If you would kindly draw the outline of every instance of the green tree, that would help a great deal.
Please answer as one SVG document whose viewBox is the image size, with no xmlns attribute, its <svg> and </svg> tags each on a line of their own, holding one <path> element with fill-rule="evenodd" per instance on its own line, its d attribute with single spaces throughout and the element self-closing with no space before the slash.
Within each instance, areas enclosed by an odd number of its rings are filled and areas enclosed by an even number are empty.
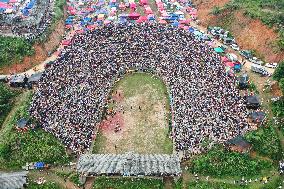
<svg viewBox="0 0 284 189">
<path fill-rule="evenodd" d="M 18 93 L 16 91 L 12 90 L 4 84 L 2 83 L 0 83 L 0 129 L 2 124 L 5 118 L 10 111 L 12 107 L 14 102 L 13 103 L 14 96 L 15 98 Z"/>
<path fill-rule="evenodd" d="M 279 82 L 279 86 L 282 92 L 283 95 L 284 93 L 284 77 L 280 79 Z"/>
<path fill-rule="evenodd" d="M 275 71 L 273 75 L 273 79 L 277 81 L 280 81 L 281 78 L 284 78 L 284 61 L 282 61 L 278 66 Z"/>
</svg>

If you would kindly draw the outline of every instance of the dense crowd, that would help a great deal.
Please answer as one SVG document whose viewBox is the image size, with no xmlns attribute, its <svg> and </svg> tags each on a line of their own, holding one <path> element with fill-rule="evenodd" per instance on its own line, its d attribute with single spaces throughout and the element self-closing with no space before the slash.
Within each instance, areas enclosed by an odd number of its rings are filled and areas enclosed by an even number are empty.
<svg viewBox="0 0 284 189">
<path fill-rule="evenodd" d="M 17 14 L 13 15 L 14 16 L 10 15 L 2 18 L 4 19 L 0 21 L 0 33 L 7 34 L 11 33 L 12 34 L 16 36 L 23 37 L 31 41 L 35 39 L 45 32 L 46 30 L 50 25 L 52 21 L 53 15 L 54 0 L 48 0 L 46 1 L 37 1 L 36 5 L 34 9 L 32 9 L 33 12 L 28 16 L 24 17 Z"/>
<path fill-rule="evenodd" d="M 31 115 L 36 118 L 46 131 L 52 133 L 71 149 L 77 153 L 81 153 L 88 149 L 96 132 L 96 125 L 101 121 L 103 109 L 106 105 L 106 100 L 112 87 L 117 79 L 130 69 L 153 72 L 163 80 L 170 90 L 171 106 L 171 112 L 173 116 L 171 137 L 173 138 L 176 151 L 181 153 L 183 157 L 206 150 L 206 146 L 218 142 L 222 143 L 250 129 L 246 120 L 247 114 L 246 108 L 239 92 L 235 87 L 235 78 L 226 75 L 225 68 L 219 57 L 212 48 L 194 37 L 190 32 L 170 26 L 154 24 L 138 24 L 129 23 L 125 25 L 109 25 L 88 33 L 75 36 L 71 45 L 66 48 L 53 66 L 45 71 L 33 100 L 30 110 Z"/>
</svg>

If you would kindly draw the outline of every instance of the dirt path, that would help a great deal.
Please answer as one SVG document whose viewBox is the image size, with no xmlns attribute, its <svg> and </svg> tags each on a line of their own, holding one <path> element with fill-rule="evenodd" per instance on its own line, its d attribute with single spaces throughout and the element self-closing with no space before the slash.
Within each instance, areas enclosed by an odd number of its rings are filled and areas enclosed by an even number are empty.
<svg viewBox="0 0 284 189">
<path fill-rule="evenodd" d="M 165 189 L 173 189 L 173 178 L 170 178 L 168 177 L 164 179 L 165 187 Z"/>
<path fill-rule="evenodd" d="M 85 186 L 85 189 L 92 189 L 93 187 L 94 181 L 95 183 L 95 178 L 93 177 L 91 178 L 87 178 L 86 182 L 84 186 Z"/>
</svg>

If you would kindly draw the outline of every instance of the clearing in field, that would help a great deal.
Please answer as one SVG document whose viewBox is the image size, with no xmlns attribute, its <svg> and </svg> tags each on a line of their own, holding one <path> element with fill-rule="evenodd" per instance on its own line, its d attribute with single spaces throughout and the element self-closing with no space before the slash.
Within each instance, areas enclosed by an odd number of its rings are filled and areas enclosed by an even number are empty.
<svg viewBox="0 0 284 189">
<path fill-rule="evenodd" d="M 172 140 L 168 137 L 169 129 L 169 96 L 165 85 L 160 79 L 150 74 L 142 73 L 135 73 L 129 74 L 116 83 L 109 99 L 105 119 L 101 122 L 92 153 L 123 153 L 131 151 L 138 153 L 150 154 L 155 153 L 172 153 Z"/>
</svg>

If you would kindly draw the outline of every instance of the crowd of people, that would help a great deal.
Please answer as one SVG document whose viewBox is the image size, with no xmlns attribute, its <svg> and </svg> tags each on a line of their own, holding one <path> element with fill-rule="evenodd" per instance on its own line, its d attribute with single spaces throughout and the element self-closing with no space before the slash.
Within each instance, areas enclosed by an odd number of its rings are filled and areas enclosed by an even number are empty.
<svg viewBox="0 0 284 189">
<path fill-rule="evenodd" d="M 236 78 L 226 74 L 225 67 L 221 62 L 220 57 L 212 48 L 196 38 L 188 31 L 167 25 L 160 25 L 155 23 L 147 24 L 141 24 L 127 23 L 126 25 L 110 24 L 85 34 L 76 35 L 72 40 L 72 44 L 65 49 L 55 63 L 44 72 L 35 95 L 29 112 L 42 126 L 47 131 L 52 133 L 68 147 L 78 154 L 88 150 L 96 133 L 97 125 L 101 122 L 103 109 L 106 105 L 106 101 L 110 91 L 117 79 L 124 75 L 130 69 L 150 72 L 159 76 L 166 84 L 170 93 L 170 98 L 172 119 L 171 136 L 174 142 L 175 150 L 185 158 L 203 151 L 213 143 L 222 143 L 238 135 L 243 134 L 250 129 L 246 119 L 248 115 L 244 102 L 236 88 Z"/>
<path fill-rule="evenodd" d="M 37 1 L 35 7 L 30 15 L 25 17 L 17 14 L 13 15 L 4 16 L 2 21 L 1 19 L 0 24 L 0 33 L 7 34 L 12 34 L 15 36 L 23 37 L 30 41 L 31 41 L 43 34 L 50 25 L 54 14 L 53 11 L 54 4 L 54 0 L 48 0 L 46 1 Z"/>
</svg>

